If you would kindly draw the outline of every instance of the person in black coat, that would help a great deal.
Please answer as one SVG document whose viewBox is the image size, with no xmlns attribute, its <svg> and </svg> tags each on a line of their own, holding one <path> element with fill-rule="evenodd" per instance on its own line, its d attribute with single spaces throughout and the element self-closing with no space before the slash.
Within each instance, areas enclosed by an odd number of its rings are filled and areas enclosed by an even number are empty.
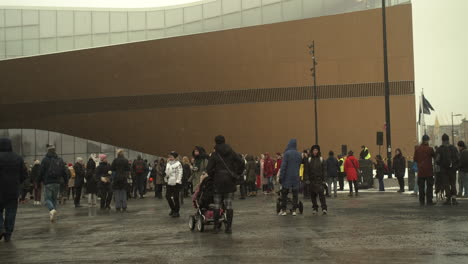
<svg viewBox="0 0 468 264">
<path fill-rule="evenodd" d="M 24 164 L 23 158 L 13 152 L 11 140 L 6 138 L 0 138 L 0 240 L 4 238 L 5 242 L 9 242 L 11 238 L 14 228 L 18 204 L 19 188 L 27 176 L 27 169 Z"/>
<path fill-rule="evenodd" d="M 75 180 L 74 184 L 75 190 L 75 196 L 74 203 L 76 208 L 81 207 L 80 203 L 82 191 L 82 188 L 84 184 L 85 175 L 85 171 L 84 162 L 82 158 L 78 157 L 76 162 L 74 166 L 73 167 L 75 171 Z"/>
<path fill-rule="evenodd" d="M 405 177 L 406 169 L 406 160 L 404 156 L 402 154 L 400 148 L 396 149 L 392 164 L 392 170 L 396 177 L 398 181 L 400 188 L 397 192 L 405 192 L 404 187 L 405 189 L 404 175 Z"/>
<path fill-rule="evenodd" d="M 116 211 L 127 211 L 127 197 L 128 183 L 128 179 L 130 172 L 130 165 L 128 160 L 124 156 L 123 150 L 118 150 L 117 154 L 117 158 L 112 162 L 111 169 L 113 173 L 112 176 L 112 188 L 114 192 L 115 202 Z"/>
<path fill-rule="evenodd" d="M 40 174 L 40 162 L 39 160 L 35 160 L 34 165 L 31 170 L 31 180 L 34 187 L 34 205 L 40 205 L 41 202 L 42 186 L 39 182 Z"/>
<path fill-rule="evenodd" d="M 104 153 L 99 155 L 100 162 L 95 172 L 96 173 L 96 177 L 99 181 L 98 185 L 100 198 L 101 198 L 100 206 L 101 210 L 108 209 L 110 210 L 110 206 L 112 199 L 111 176 L 108 172 L 111 172 L 111 167 L 107 160 L 107 157 Z"/>
<path fill-rule="evenodd" d="M 98 182 L 96 178 L 95 177 L 96 163 L 93 158 L 93 155 L 91 155 L 87 163 L 86 168 L 86 191 L 88 194 L 88 206 L 92 207 L 96 205 L 96 196 L 98 192 L 98 188 L 97 186 Z"/>
<path fill-rule="evenodd" d="M 326 161 L 321 157 L 320 146 L 314 145 L 311 149 L 311 153 L 304 166 L 304 179 L 306 183 L 310 186 L 310 193 L 313 206 L 313 214 L 317 214 L 318 208 L 317 197 L 319 197 L 323 215 L 327 214 L 327 207 L 326 200 L 324 192 L 325 181 L 327 173 Z"/>
<path fill-rule="evenodd" d="M 234 192 L 236 192 L 236 184 L 238 179 L 243 172 L 245 167 L 245 163 L 240 155 L 234 152 L 232 148 L 227 143 L 226 145 L 224 136 L 219 135 L 215 139 L 216 144 L 215 148 L 215 152 L 213 152 L 209 159 L 207 167 L 207 173 L 209 177 L 213 178 L 214 192 L 214 202 L 215 206 L 214 215 L 214 233 L 219 233 L 219 226 L 220 210 L 223 204 L 227 212 L 227 222 L 225 232 L 228 233 L 232 233 L 233 210 L 232 203 Z"/>
</svg>

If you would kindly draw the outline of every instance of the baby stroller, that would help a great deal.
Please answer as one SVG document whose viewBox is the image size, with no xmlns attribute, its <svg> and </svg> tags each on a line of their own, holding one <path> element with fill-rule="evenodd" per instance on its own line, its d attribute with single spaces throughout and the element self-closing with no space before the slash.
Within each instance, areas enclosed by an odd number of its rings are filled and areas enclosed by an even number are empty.
<svg viewBox="0 0 468 264">
<path fill-rule="evenodd" d="M 203 180 L 199 185 L 192 198 L 193 205 L 196 210 L 195 214 L 189 216 L 189 228 L 193 231 L 196 227 L 199 232 L 203 232 L 206 225 L 214 224 L 214 214 L 213 193 L 214 195 L 213 180 L 208 177 Z M 220 208 L 219 229 L 222 225 L 226 226 L 227 219 L 226 215 L 226 211 L 223 207 L 221 210 Z"/>
<path fill-rule="evenodd" d="M 276 209 L 277 215 L 281 210 L 281 190 L 277 192 L 278 198 L 277 197 Z M 291 198 L 289 196 L 287 200 L 286 211 L 288 211 L 289 210 L 291 214 L 293 211 L 293 202 Z M 303 214 L 303 208 L 304 210 L 303 204 L 301 200 L 298 200 L 298 209 L 300 214 Z"/>
</svg>

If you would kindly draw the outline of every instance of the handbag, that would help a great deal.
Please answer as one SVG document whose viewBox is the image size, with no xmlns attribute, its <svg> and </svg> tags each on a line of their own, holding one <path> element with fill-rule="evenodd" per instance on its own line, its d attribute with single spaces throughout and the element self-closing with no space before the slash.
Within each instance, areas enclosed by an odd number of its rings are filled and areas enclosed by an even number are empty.
<svg viewBox="0 0 468 264">
<path fill-rule="evenodd" d="M 220 158 L 224 165 L 227 170 L 231 176 L 236 182 L 240 179 L 240 175 L 238 175 L 232 172 L 228 167 L 224 160 L 219 154 L 218 152 L 217 154 L 219 158 Z"/>
</svg>

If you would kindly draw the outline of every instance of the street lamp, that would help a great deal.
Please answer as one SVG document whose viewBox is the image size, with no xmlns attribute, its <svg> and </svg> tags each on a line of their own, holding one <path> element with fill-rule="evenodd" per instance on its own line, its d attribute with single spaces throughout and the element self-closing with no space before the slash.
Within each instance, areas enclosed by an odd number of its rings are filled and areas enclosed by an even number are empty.
<svg viewBox="0 0 468 264">
<path fill-rule="evenodd" d="M 312 56 L 312 60 L 313 64 L 312 68 L 309 70 L 312 72 L 313 82 L 313 88 L 314 104 L 315 124 L 315 144 L 319 145 L 318 136 L 318 122 L 317 103 L 317 95 L 316 76 L 316 66 L 318 63 L 316 62 L 315 53 L 315 45 L 314 40 L 311 45 L 308 46 L 308 47 L 310 51 L 309 52 Z"/>
<path fill-rule="evenodd" d="M 387 155 L 387 162 L 388 168 L 391 168 L 392 157 L 391 140 L 391 134 L 390 103 L 390 99 L 389 76 L 388 70 L 387 47 L 387 40 L 386 17 L 386 5 L 385 0 L 382 0 L 382 14 L 383 36 L 383 45 L 384 73 L 385 95 L 385 109 L 386 131 Z M 392 172 L 389 170 L 388 178 L 392 178 Z"/>
<path fill-rule="evenodd" d="M 451 116 L 451 120 L 452 122 L 451 127 L 452 141 L 452 145 L 455 145 L 454 134 L 454 123 L 453 119 L 454 117 L 463 116 L 460 114 L 454 114 L 452 111 Z"/>
</svg>

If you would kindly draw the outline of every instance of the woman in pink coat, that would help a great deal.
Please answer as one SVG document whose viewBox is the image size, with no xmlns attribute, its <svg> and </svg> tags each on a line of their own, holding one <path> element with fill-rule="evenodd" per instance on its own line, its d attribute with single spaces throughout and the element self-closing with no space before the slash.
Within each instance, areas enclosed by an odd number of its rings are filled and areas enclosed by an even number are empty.
<svg viewBox="0 0 468 264">
<path fill-rule="evenodd" d="M 353 195 L 353 186 L 354 184 L 356 196 L 358 196 L 358 186 L 357 182 L 358 178 L 359 163 L 355 157 L 353 155 L 353 151 L 349 151 L 344 165 L 344 169 L 347 176 L 348 184 L 349 184 L 350 192 L 349 196 L 352 197 Z"/>
</svg>

